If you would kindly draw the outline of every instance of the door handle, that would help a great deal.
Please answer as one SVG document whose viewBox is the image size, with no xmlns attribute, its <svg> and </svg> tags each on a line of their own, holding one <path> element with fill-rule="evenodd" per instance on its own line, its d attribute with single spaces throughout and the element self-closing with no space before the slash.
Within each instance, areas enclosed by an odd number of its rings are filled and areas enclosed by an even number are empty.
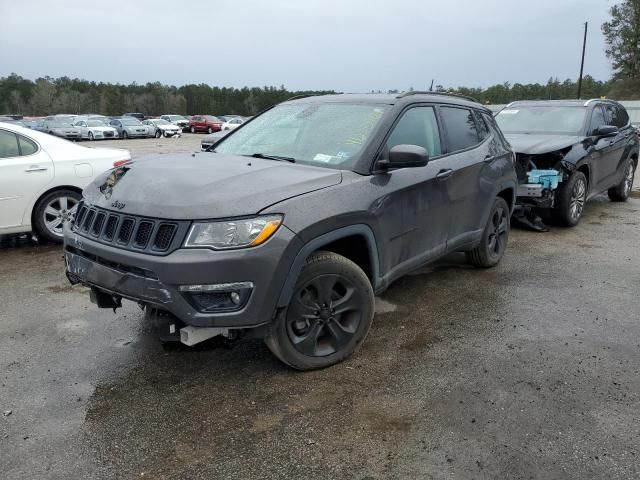
<svg viewBox="0 0 640 480">
<path fill-rule="evenodd" d="M 453 170 L 451 169 L 447 169 L 445 170 L 441 170 L 436 176 L 437 179 L 443 181 L 447 179 L 453 174 Z"/>
<path fill-rule="evenodd" d="M 45 171 L 49 169 L 46 167 L 41 167 L 37 165 L 33 165 L 26 169 L 25 168 L 25 172 L 34 172 Z"/>
<path fill-rule="evenodd" d="M 486 163 L 491 163 L 496 157 L 497 156 L 487 155 L 485 156 L 483 162 Z"/>
</svg>

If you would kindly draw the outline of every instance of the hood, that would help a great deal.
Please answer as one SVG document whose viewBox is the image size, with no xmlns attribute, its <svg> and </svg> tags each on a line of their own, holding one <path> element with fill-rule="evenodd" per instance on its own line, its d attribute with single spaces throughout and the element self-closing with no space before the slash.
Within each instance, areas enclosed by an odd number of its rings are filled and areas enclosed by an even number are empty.
<svg viewBox="0 0 640 480">
<path fill-rule="evenodd" d="M 111 210 L 113 203 L 124 204 L 123 213 L 175 220 L 190 220 L 223 218 L 256 214 L 267 207 L 293 197 L 338 184 L 342 179 L 342 172 L 336 170 L 277 161 L 209 153 L 196 153 L 179 155 L 164 155 L 142 158 L 125 167 L 124 175 L 117 175 L 118 179 L 112 187 L 106 182 L 112 170 L 101 175 L 83 192 L 87 202 Z M 114 184 L 112 176 L 109 183 Z"/>
<path fill-rule="evenodd" d="M 116 129 L 112 127 L 108 127 L 106 126 L 104 127 L 87 127 L 89 131 L 96 132 L 104 132 L 115 131 Z"/>
<path fill-rule="evenodd" d="M 582 141 L 584 137 L 575 136 L 548 134 L 504 134 L 515 152 L 524 154 L 533 155 L 548 153 L 570 147 Z"/>
<path fill-rule="evenodd" d="M 162 130 L 178 130 L 178 127 L 175 125 L 157 125 L 157 129 L 158 128 Z"/>
</svg>

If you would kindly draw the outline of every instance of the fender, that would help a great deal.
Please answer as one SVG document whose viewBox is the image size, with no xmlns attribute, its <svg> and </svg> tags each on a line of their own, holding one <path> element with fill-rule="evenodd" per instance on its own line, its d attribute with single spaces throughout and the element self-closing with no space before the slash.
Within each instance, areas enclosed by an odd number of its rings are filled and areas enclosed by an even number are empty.
<svg viewBox="0 0 640 480">
<path fill-rule="evenodd" d="M 277 305 L 279 307 L 284 307 L 288 305 L 292 295 L 298 278 L 305 264 L 307 257 L 315 251 L 322 247 L 342 238 L 355 235 L 362 235 L 366 240 L 372 272 L 373 286 L 374 292 L 379 281 L 379 265 L 377 244 L 373 232 L 369 226 L 364 224 L 358 224 L 344 227 L 328 232 L 317 237 L 305 244 L 299 251 L 294 260 L 280 294 Z"/>
</svg>

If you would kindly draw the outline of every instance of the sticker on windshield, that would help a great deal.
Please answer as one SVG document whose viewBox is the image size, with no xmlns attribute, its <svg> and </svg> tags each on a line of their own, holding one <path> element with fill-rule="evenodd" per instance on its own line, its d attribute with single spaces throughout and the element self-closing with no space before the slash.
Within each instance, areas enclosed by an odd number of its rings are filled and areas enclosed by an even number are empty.
<svg viewBox="0 0 640 480">
<path fill-rule="evenodd" d="M 333 156 L 319 153 L 315 155 L 314 160 L 314 161 L 318 161 L 322 162 L 327 163 L 331 162 L 333 160 Z"/>
<path fill-rule="evenodd" d="M 506 109 L 499 112 L 502 114 L 515 114 L 519 113 L 519 110 L 513 109 Z"/>
</svg>

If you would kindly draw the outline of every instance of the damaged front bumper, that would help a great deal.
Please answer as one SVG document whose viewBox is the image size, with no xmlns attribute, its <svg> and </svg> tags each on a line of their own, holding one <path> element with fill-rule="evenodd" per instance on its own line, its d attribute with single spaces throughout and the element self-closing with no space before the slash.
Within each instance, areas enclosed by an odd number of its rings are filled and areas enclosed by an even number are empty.
<svg viewBox="0 0 640 480">
<path fill-rule="evenodd" d="M 253 328 L 267 323 L 272 319 L 280 292 L 301 241 L 287 227 L 282 227 L 267 243 L 251 249 L 220 251 L 205 249 L 179 249 L 165 256 L 149 255 L 102 244 L 66 229 L 64 255 L 67 276 L 72 284 L 79 283 L 91 288 L 92 301 L 102 308 L 118 308 L 122 298 L 170 312 L 185 324 L 196 327 L 239 328 Z"/>
</svg>

